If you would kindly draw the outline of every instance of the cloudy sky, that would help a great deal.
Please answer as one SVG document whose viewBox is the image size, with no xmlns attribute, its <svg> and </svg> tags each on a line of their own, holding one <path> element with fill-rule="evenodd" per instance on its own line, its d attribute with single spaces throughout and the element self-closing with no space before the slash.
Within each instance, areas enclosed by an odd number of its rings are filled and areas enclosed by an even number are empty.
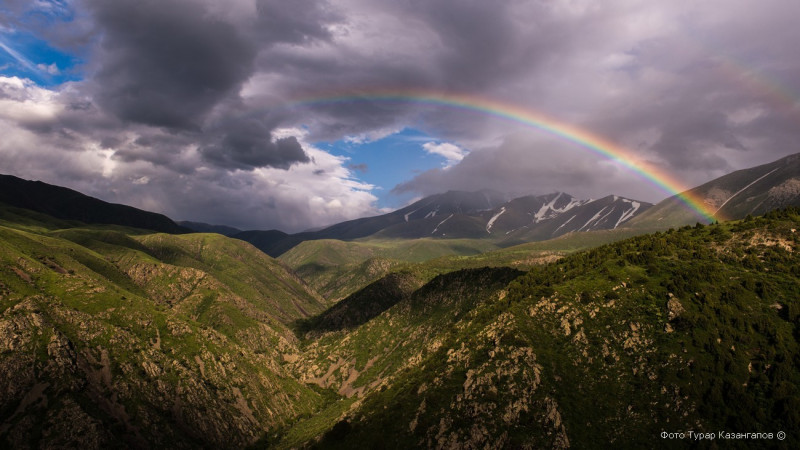
<svg viewBox="0 0 800 450">
<path fill-rule="evenodd" d="M 563 191 L 585 198 L 616 194 L 653 202 L 670 195 L 619 163 L 537 128 L 473 110 L 429 102 L 369 97 L 374 92 L 426 92 L 475 97 L 515 107 L 607 139 L 636 159 L 666 171 L 688 188 L 737 169 L 765 163 L 800 150 L 800 26 L 800 3 L 792 0 L 709 0 L 705 1 L 475 0 L 4 0 L 0 5 L 0 172 L 66 186 L 100 198 L 164 213 L 175 219 L 226 224 L 242 228 L 301 230 L 396 208 L 417 197 L 452 189 L 473 190 L 488 188 L 516 194 Z"/>
</svg>

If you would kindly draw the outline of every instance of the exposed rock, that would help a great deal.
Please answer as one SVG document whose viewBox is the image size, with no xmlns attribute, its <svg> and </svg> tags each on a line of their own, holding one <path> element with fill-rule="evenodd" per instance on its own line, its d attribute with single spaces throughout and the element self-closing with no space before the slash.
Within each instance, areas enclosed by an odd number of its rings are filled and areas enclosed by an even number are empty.
<svg viewBox="0 0 800 450">
<path fill-rule="evenodd" d="M 671 321 L 679 317 L 685 310 L 680 301 L 677 298 L 671 297 L 668 301 L 666 306 L 668 315 L 668 320 Z"/>
</svg>

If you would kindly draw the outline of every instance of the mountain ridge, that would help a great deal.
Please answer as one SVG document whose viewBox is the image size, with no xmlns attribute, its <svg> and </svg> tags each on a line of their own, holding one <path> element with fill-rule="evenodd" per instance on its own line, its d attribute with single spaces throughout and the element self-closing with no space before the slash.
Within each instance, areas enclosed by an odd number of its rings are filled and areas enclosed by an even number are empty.
<svg viewBox="0 0 800 450">
<path fill-rule="evenodd" d="M 800 206 L 800 153 L 795 153 L 766 164 L 735 171 L 704 183 L 681 194 L 690 198 L 698 198 L 706 208 L 713 212 L 717 220 L 741 219 L 748 215 L 760 215 L 775 209 L 791 206 Z M 664 228 L 693 224 L 697 222 L 708 223 L 709 219 L 688 208 L 679 196 L 673 196 L 660 202 L 648 211 L 631 220 L 628 226 L 650 228 L 657 226 Z"/>
<path fill-rule="evenodd" d="M 286 234 L 276 230 L 263 231 L 253 230 L 231 235 L 235 238 L 246 240 L 272 256 L 277 257 L 304 241 L 325 239 L 350 240 L 367 238 L 384 239 L 413 239 L 429 237 L 451 239 L 490 239 L 502 242 L 501 247 L 518 243 L 553 238 L 570 232 L 615 229 L 653 205 L 648 203 L 611 195 L 595 200 L 581 200 L 561 192 L 544 195 L 530 195 L 508 200 L 501 194 L 491 191 L 449 191 L 426 197 L 398 210 L 378 216 L 357 219 L 336 224 L 318 231 Z"/>
<path fill-rule="evenodd" d="M 68 188 L 49 184 L 39 181 L 31 181 L 9 175 L 0 175 L 0 203 L 43 213 L 59 219 L 74 220 L 89 224 L 112 224 L 175 234 L 192 232 L 188 228 L 182 227 L 164 215 L 143 210 L 126 205 L 111 203 L 89 196 Z"/>
</svg>

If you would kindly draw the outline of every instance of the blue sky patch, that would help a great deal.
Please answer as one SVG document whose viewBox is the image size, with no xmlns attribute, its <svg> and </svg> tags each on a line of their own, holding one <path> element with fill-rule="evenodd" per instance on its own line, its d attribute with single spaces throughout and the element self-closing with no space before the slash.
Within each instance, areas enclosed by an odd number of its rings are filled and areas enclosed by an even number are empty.
<svg viewBox="0 0 800 450">
<path fill-rule="evenodd" d="M 397 208 L 403 206 L 416 195 L 412 193 L 394 194 L 390 191 L 398 184 L 408 181 L 421 172 L 436 168 L 441 168 L 445 158 L 425 152 L 422 145 L 428 142 L 439 142 L 439 140 L 417 129 L 406 128 L 399 132 L 372 142 L 356 143 L 343 140 L 332 142 L 317 142 L 316 146 L 332 154 L 350 158 L 349 165 L 358 179 L 379 187 L 373 192 L 378 198 L 378 207 Z"/>
<path fill-rule="evenodd" d="M 20 31 L 0 33 L 0 73 L 4 76 L 14 76 L 31 79 L 39 85 L 48 87 L 58 85 L 68 81 L 80 80 L 81 76 L 78 67 L 81 62 L 79 58 L 51 46 L 46 42 L 29 33 Z"/>
</svg>

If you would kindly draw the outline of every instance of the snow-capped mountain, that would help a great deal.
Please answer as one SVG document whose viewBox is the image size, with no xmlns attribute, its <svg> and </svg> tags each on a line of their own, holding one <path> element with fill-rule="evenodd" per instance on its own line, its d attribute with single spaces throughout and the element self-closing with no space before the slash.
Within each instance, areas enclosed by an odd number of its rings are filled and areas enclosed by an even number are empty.
<svg viewBox="0 0 800 450">
<path fill-rule="evenodd" d="M 396 224 L 379 232 L 378 236 L 411 238 L 416 237 L 474 238 L 486 237 L 500 239 L 507 237 L 524 237 L 531 240 L 547 239 L 575 231 L 607 230 L 617 228 L 652 205 L 648 203 L 615 196 L 610 196 L 595 200 L 582 200 L 565 193 L 558 192 L 549 195 L 520 197 L 488 209 L 446 207 L 433 199 L 437 196 L 422 200 L 414 205 L 424 204 L 426 209 L 414 209 L 404 222 Z M 458 196 L 477 198 L 479 193 L 462 193 Z"/>
<path fill-rule="evenodd" d="M 406 207 L 384 215 L 347 221 L 316 231 L 281 236 L 274 232 L 248 231 L 234 236 L 250 242 L 269 254 L 277 256 L 305 240 L 324 239 L 350 240 L 370 236 L 389 239 L 410 239 L 430 237 L 441 238 L 470 238 L 516 241 L 544 240 L 574 231 L 607 230 L 617 228 L 652 205 L 642 202 L 615 196 L 610 196 L 595 200 L 582 200 L 565 193 L 519 197 L 509 201 L 499 192 L 485 190 L 476 192 L 452 191 L 426 197 Z"/>
<path fill-rule="evenodd" d="M 548 239 L 572 232 L 618 229 L 632 218 L 651 207 L 650 203 L 639 201 L 617 196 L 609 196 L 599 199 L 577 199 L 568 194 L 559 192 L 542 196 L 528 196 L 515 199 L 500 207 L 487 221 L 486 232 L 495 235 L 504 234 L 511 237 L 527 241 Z"/>
</svg>

